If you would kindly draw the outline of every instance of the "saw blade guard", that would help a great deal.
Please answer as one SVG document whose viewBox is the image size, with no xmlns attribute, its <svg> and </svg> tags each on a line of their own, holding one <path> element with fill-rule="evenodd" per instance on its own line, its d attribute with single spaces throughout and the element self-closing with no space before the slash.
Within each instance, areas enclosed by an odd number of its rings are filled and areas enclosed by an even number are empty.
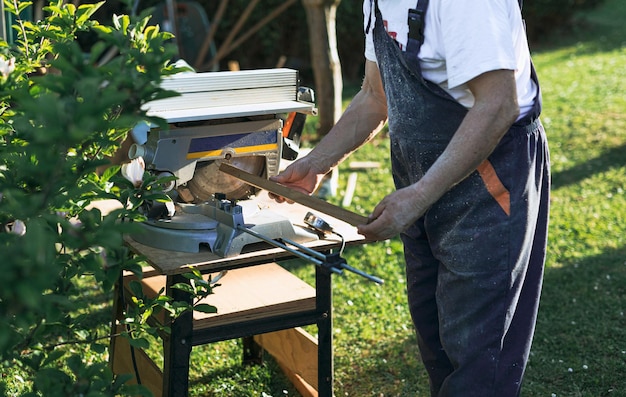
<svg viewBox="0 0 626 397">
<path fill-rule="evenodd" d="M 253 121 L 239 121 L 225 120 L 215 124 L 215 121 L 200 123 L 177 123 L 170 126 L 170 130 L 150 129 L 143 144 L 134 143 L 129 150 L 129 158 L 143 157 L 149 171 L 155 173 L 170 173 L 176 177 L 175 189 L 182 202 L 199 203 L 209 200 L 215 193 L 224 193 L 228 199 L 245 199 L 256 193 L 256 189 L 218 170 L 221 163 L 226 161 L 251 173 L 265 178 L 277 174 L 282 151 L 282 120 L 273 118 Z"/>
<path fill-rule="evenodd" d="M 290 159 L 297 157 L 304 120 L 307 114 L 316 114 L 313 89 L 299 86 L 299 78 L 297 70 L 286 68 L 271 69 L 196 73 L 188 72 L 165 77 L 160 84 L 163 89 L 177 92 L 179 95 L 151 101 L 144 106 L 147 116 L 164 118 L 168 128 L 161 129 L 146 123 L 137 126 L 131 134 L 135 142 L 128 153 L 130 158 L 143 157 L 148 171 L 155 173 L 168 173 L 176 177 L 175 190 L 180 201 L 191 203 L 202 203 L 216 193 L 224 193 L 228 199 L 245 199 L 256 193 L 256 189 L 218 171 L 220 163 L 226 161 L 252 174 L 267 178 L 278 173 L 281 158 Z"/>
</svg>

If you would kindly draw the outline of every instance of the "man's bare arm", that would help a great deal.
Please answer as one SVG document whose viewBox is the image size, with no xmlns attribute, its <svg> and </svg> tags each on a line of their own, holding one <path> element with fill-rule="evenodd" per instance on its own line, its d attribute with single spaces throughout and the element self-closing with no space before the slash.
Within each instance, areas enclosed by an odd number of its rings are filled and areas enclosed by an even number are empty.
<svg viewBox="0 0 626 397">
<path fill-rule="evenodd" d="M 346 110 L 336 124 L 307 157 L 315 164 L 315 168 L 322 173 L 326 173 L 343 160 L 351 153 L 367 142 L 379 132 L 387 121 L 387 111 L 386 100 L 378 67 L 375 62 L 366 61 L 364 82 L 361 89 L 355 96 Z"/>
</svg>

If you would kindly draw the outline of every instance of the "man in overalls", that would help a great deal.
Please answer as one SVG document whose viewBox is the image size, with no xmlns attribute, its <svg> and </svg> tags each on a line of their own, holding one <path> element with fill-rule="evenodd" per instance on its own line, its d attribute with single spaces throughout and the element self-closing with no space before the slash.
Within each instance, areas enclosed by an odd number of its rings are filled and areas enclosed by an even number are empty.
<svg viewBox="0 0 626 397">
<path fill-rule="evenodd" d="M 273 180 L 308 193 L 313 192 L 325 174 L 377 133 L 388 121 L 393 174 L 397 190 L 383 199 L 372 212 L 369 223 L 357 229 L 368 238 L 383 240 L 400 233 L 404 244 L 409 307 L 416 328 L 421 357 L 428 372 L 432 396 L 486 396 L 510 397 L 519 395 L 535 325 L 545 258 L 549 202 L 549 156 L 544 130 L 539 120 L 541 101 L 539 85 L 532 66 L 519 4 L 514 0 L 404 0 L 365 0 L 366 63 L 364 84 L 338 122 L 310 154 L 294 163 Z"/>
</svg>

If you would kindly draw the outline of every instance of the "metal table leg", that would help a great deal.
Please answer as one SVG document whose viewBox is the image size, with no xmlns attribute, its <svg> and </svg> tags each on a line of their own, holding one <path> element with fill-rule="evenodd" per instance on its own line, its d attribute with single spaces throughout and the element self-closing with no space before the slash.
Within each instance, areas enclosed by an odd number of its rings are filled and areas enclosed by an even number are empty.
<svg viewBox="0 0 626 397">
<path fill-rule="evenodd" d="M 171 334 L 163 338 L 164 355 L 163 382 L 163 397 L 187 397 L 189 384 L 189 364 L 192 347 L 193 321 L 193 313 L 189 311 L 182 314 L 169 324 L 171 328 Z M 176 301 L 185 301 L 191 303 L 191 295 L 178 289 L 171 288 L 171 286 L 177 283 L 189 283 L 189 280 L 181 275 L 167 276 L 166 293 Z"/>
<path fill-rule="evenodd" d="M 333 354 L 333 339 L 332 328 L 333 324 L 332 315 L 332 298 L 331 271 L 320 267 L 316 267 L 316 299 L 317 309 L 323 313 L 317 322 L 318 330 L 318 391 L 320 397 L 333 397 L 333 375 L 334 371 Z"/>
</svg>

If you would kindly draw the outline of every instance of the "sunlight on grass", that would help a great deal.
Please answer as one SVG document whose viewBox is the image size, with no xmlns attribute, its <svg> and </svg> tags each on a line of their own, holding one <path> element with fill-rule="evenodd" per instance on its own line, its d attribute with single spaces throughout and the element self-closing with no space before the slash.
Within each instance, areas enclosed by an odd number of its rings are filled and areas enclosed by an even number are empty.
<svg viewBox="0 0 626 397">
<path fill-rule="evenodd" d="M 590 23 L 596 24 L 590 31 L 600 31 L 600 35 L 582 35 L 579 40 L 554 50 L 544 51 L 534 56 L 543 84 L 545 109 L 543 116 L 550 139 L 554 184 L 546 276 L 536 333 L 523 396 L 583 396 L 626 395 L 626 381 L 617 374 L 626 371 L 626 339 L 624 310 L 626 306 L 626 116 L 626 67 L 626 46 L 624 25 L 617 26 L 613 21 L 623 20 L 610 12 L 626 15 L 626 7 L 623 2 L 609 1 L 605 7 L 588 15 Z"/>
</svg>

